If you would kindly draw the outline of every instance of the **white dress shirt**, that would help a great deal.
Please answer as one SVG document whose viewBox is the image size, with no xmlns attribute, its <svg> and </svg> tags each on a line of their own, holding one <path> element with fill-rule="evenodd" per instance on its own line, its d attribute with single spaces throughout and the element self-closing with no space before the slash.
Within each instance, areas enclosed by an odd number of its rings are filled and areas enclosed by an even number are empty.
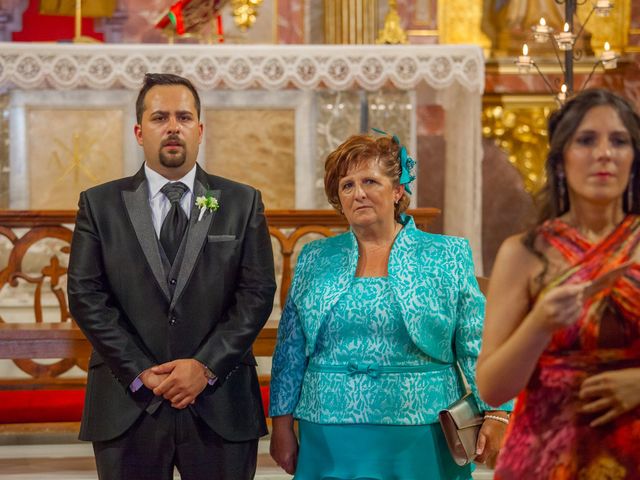
<svg viewBox="0 0 640 480">
<path fill-rule="evenodd" d="M 162 224 L 171 206 L 170 202 L 166 196 L 161 190 L 165 184 L 177 181 L 183 183 L 189 188 L 180 200 L 180 204 L 188 219 L 194 202 L 194 196 L 193 192 L 195 179 L 196 165 L 184 176 L 178 180 L 172 181 L 167 179 L 152 169 L 145 163 L 144 169 L 149 189 L 149 201 L 152 213 L 152 218 L 153 224 L 157 237 L 159 237 Z"/>
</svg>

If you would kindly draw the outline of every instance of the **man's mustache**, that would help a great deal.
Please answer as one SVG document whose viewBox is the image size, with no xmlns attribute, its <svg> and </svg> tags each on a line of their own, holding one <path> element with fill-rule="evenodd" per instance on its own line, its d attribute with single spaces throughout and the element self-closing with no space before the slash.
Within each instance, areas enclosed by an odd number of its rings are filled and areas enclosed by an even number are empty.
<svg viewBox="0 0 640 480">
<path fill-rule="evenodd" d="M 171 136 L 162 142 L 161 146 L 165 146 L 171 143 L 180 145 L 180 146 L 184 147 L 184 142 L 177 136 Z"/>
</svg>

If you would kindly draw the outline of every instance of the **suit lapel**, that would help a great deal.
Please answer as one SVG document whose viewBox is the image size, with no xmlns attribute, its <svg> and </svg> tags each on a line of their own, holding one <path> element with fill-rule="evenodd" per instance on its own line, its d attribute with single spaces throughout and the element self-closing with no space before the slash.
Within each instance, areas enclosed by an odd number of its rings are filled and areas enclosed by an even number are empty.
<svg viewBox="0 0 640 480">
<path fill-rule="evenodd" d="M 122 197 L 128 214 L 141 247 L 158 285 L 168 300 L 171 298 L 166 282 L 165 272 L 163 267 L 156 235 L 152 221 L 151 209 L 149 204 L 148 189 L 143 166 L 133 178 L 133 190 L 122 190 Z"/>
<path fill-rule="evenodd" d="M 219 202 L 221 199 L 221 190 L 209 190 L 208 178 L 205 172 L 199 167 L 197 167 L 196 178 L 194 184 L 194 193 L 193 204 L 190 215 L 189 228 L 187 234 L 186 244 L 184 254 L 177 279 L 176 288 L 172 299 L 170 308 L 174 307 L 180 297 L 186 286 L 202 249 L 203 245 L 207 238 L 207 234 L 217 212 L 215 211 L 206 211 L 198 222 L 200 211 L 195 205 L 195 201 L 196 197 L 205 195 L 209 191 Z"/>
</svg>

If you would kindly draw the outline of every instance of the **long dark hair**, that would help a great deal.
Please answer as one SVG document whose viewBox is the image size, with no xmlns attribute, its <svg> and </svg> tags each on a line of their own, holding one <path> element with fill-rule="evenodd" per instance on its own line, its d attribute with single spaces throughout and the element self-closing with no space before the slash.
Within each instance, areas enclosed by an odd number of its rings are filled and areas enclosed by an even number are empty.
<svg viewBox="0 0 640 480">
<path fill-rule="evenodd" d="M 563 172 L 563 156 L 565 148 L 575 133 L 588 111 L 597 106 L 610 106 L 617 112 L 622 122 L 630 135 L 634 152 L 634 159 L 631 167 L 629 188 L 632 192 L 623 196 L 623 212 L 628 213 L 640 213 L 640 118 L 631 103 L 619 95 L 608 90 L 598 88 L 584 90 L 571 99 L 560 109 L 551 114 L 548 124 L 549 143 L 550 147 L 545 166 L 547 180 L 536 199 L 539 206 L 538 225 L 549 219 L 561 216 L 569 210 L 570 204 L 566 179 L 558 172 Z M 629 205 L 629 198 L 633 199 Z"/>
<path fill-rule="evenodd" d="M 523 244 L 544 262 L 544 269 L 539 277 L 540 281 L 547 272 L 548 262 L 542 253 L 535 246 L 539 226 L 546 221 L 561 216 L 569 210 L 570 204 L 568 189 L 563 172 L 564 152 L 567 145 L 571 140 L 588 111 L 597 106 L 610 106 L 617 112 L 631 138 L 634 155 L 627 190 L 623 197 L 623 212 L 640 214 L 640 118 L 629 101 L 617 94 L 605 89 L 597 88 L 582 91 L 566 102 L 562 108 L 552 113 L 548 123 L 548 132 L 550 149 L 545 164 L 546 182 L 535 198 L 540 209 L 536 225 L 523 236 Z"/>
</svg>

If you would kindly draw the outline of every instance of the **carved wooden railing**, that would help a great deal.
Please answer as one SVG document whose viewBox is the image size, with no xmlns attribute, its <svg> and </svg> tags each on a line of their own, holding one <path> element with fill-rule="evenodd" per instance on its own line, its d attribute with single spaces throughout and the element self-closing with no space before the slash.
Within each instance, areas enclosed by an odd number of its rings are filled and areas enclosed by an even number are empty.
<svg viewBox="0 0 640 480">
<path fill-rule="evenodd" d="M 16 366 L 29 375 L 27 379 L 9 378 L 0 379 L 0 388 L 68 388 L 84 384 L 85 378 L 59 378 L 77 364 L 85 372 L 91 348 L 69 314 L 64 286 L 67 269 L 60 261 L 59 254 L 68 255 L 76 211 L 10 211 L 0 211 L 0 248 L 4 238 L 8 240 L 10 251 L 6 266 L 0 265 L 0 294 L 7 293 L 5 289 L 15 287 L 22 281 L 35 285 L 32 301 L 33 309 L 33 322 L 8 322 L 2 318 L 2 300 L 0 300 L 0 358 L 13 360 Z M 292 274 L 294 253 L 299 250 L 305 236 L 312 234 L 331 236 L 346 229 L 347 225 L 343 217 L 330 210 L 273 210 L 266 213 L 271 237 L 276 240 L 275 256 L 281 258 L 280 289 L 280 305 L 284 305 Z M 38 270 L 25 271 L 25 257 L 35 244 L 44 240 L 59 240 L 58 253 L 52 253 L 47 259 L 49 263 Z M 254 344 L 254 353 L 259 356 L 271 356 L 275 344 L 277 321 L 269 321 Z M 56 322 L 44 321 L 43 295 L 48 287 L 58 304 L 59 316 Z M 419 228 L 425 229 L 430 221 L 440 213 L 437 209 L 423 208 L 410 211 Z M 53 363 L 43 363 L 35 359 L 60 359 Z"/>
</svg>

